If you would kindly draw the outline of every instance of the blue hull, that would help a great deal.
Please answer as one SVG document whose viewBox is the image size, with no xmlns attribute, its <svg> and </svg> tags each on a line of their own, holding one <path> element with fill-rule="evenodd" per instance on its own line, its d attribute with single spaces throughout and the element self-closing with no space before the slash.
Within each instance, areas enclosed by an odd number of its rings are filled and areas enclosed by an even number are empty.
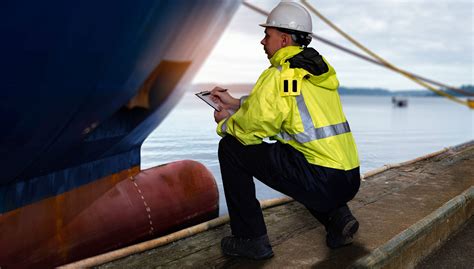
<svg viewBox="0 0 474 269">
<path fill-rule="evenodd" d="M 0 153 L 2 157 L 0 164 L 0 214 L 4 213 L 65 192 L 107 176 L 140 164 L 140 148 L 143 141 L 159 124 L 179 99 L 185 88 L 207 56 L 231 18 L 238 5 L 239 1 L 149 1 L 9 1 L 0 8 L 0 30 L 2 37 L 0 44 L 0 57 L 2 61 L 0 73 L 0 116 L 3 129 L 0 133 Z"/>
</svg>

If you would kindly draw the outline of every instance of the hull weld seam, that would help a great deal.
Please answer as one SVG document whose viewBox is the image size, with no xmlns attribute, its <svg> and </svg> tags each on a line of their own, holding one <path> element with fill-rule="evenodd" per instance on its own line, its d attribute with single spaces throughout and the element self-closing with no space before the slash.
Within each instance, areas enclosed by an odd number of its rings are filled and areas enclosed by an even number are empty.
<svg viewBox="0 0 474 269">
<path fill-rule="evenodd" d="M 145 208 L 149 222 L 150 225 L 149 234 L 152 235 L 154 234 L 154 230 L 153 223 L 151 215 L 151 209 L 148 205 L 142 192 L 137 183 L 135 178 L 133 176 L 129 178 L 133 183 L 134 186 L 143 202 L 143 204 Z"/>
</svg>

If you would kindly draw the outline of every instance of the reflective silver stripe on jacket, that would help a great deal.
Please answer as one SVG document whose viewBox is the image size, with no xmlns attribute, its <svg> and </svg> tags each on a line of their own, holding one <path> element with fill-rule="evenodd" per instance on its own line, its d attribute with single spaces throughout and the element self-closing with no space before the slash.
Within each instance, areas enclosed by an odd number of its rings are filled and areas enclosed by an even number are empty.
<svg viewBox="0 0 474 269">
<path fill-rule="evenodd" d="M 281 132 L 278 136 L 285 140 L 294 140 L 300 143 L 304 143 L 333 136 L 350 132 L 350 128 L 347 121 L 342 123 L 322 127 L 316 128 L 313 127 L 311 130 L 296 134 L 289 134 L 285 132 Z"/>
<path fill-rule="evenodd" d="M 223 124 L 221 126 L 221 131 L 224 133 L 226 133 L 227 129 L 227 123 L 228 119 L 229 118 L 225 119 Z"/>
<path fill-rule="evenodd" d="M 294 140 L 300 143 L 304 143 L 337 135 L 347 133 L 351 131 L 349 125 L 347 121 L 342 123 L 315 128 L 312 121 L 311 116 L 307 107 L 302 94 L 295 97 L 297 102 L 298 109 L 300 114 L 304 129 L 304 131 L 300 133 L 296 134 L 289 134 L 283 131 L 278 136 L 285 140 Z"/>
<path fill-rule="evenodd" d="M 242 105 L 249 96 L 250 95 L 245 95 L 241 97 L 240 98 L 240 108 Z"/>
<path fill-rule="evenodd" d="M 296 99 L 299 112 L 304 128 L 304 132 L 296 134 L 289 134 L 283 131 L 279 134 L 277 136 L 287 141 L 291 140 L 295 140 L 299 143 L 305 143 L 337 135 L 346 133 L 351 132 L 350 127 L 347 121 L 338 124 L 330 125 L 318 128 L 314 127 L 311 116 L 307 107 L 304 101 L 303 95 L 301 94 L 295 97 Z M 281 71 L 283 67 L 279 66 L 276 68 Z"/>
</svg>

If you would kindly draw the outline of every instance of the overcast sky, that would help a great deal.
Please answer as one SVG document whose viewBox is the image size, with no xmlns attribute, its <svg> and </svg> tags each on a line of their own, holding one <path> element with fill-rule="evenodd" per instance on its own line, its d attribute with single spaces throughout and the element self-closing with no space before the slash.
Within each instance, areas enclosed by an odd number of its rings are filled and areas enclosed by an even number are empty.
<svg viewBox="0 0 474 269">
<path fill-rule="evenodd" d="M 355 0 L 313 0 L 309 2 L 340 28 L 370 49 L 398 67 L 425 77 L 455 86 L 466 84 L 473 84 L 473 57 L 474 45 L 473 22 L 474 0 Z M 225 83 L 254 83 L 260 74 L 269 64 L 260 41 L 263 37 L 263 28 L 257 25 L 267 18 L 241 5 L 210 55 L 194 79 L 194 83 L 208 82 Z M 394 90 L 423 88 L 403 77 L 386 69 L 361 60 L 314 40 L 310 45 L 320 52 L 335 67 L 341 86 L 383 88 Z M 313 32 L 317 35 L 360 52 L 357 48 L 346 41 L 322 21 L 313 15 Z M 264 1 L 248 1 L 266 10 L 270 11 L 279 1 L 266 0 Z"/>
</svg>

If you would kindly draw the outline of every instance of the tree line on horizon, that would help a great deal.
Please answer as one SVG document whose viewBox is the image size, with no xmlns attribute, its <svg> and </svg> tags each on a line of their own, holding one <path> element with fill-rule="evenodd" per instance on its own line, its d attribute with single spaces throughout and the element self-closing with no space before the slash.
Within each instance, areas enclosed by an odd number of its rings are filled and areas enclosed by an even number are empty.
<svg viewBox="0 0 474 269">
<path fill-rule="evenodd" d="M 382 96 L 416 96 L 423 97 L 438 96 L 437 94 L 426 89 L 398 90 L 391 90 L 382 88 L 356 87 L 350 87 L 340 86 L 338 90 L 340 95 L 359 95 Z M 226 88 L 232 89 L 232 91 L 241 92 L 250 92 L 254 84 L 247 83 L 237 84 L 204 83 L 200 83 L 198 84 L 194 84 L 190 87 L 192 91 L 197 91 L 210 90 L 217 85 L 221 87 Z M 466 92 L 472 93 L 474 96 L 474 85 L 461 85 L 460 89 Z M 459 93 L 448 89 L 441 89 L 454 96 L 466 96 Z"/>
</svg>

